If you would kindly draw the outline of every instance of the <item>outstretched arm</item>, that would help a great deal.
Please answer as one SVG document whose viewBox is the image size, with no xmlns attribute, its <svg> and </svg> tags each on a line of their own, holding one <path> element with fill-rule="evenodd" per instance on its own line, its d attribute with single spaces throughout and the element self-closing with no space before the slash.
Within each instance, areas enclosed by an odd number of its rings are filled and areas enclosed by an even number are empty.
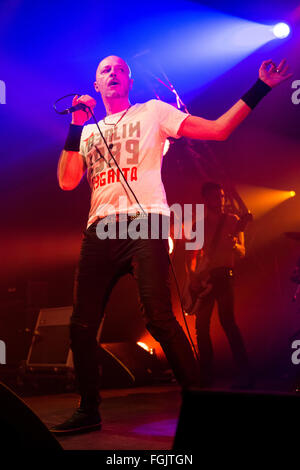
<svg viewBox="0 0 300 470">
<path fill-rule="evenodd" d="M 178 134 L 185 137 L 204 140 L 226 140 L 240 123 L 249 115 L 251 111 L 266 94 L 274 87 L 283 82 L 292 76 L 292 74 L 287 74 L 288 66 L 285 59 L 280 62 L 279 66 L 275 65 L 271 59 L 263 62 L 259 70 L 259 78 L 255 85 L 236 103 L 225 113 L 216 120 L 208 120 L 200 117 L 189 115 L 183 122 L 179 130 Z"/>
<path fill-rule="evenodd" d="M 181 136 L 194 139 L 207 140 L 214 140 L 219 141 L 226 140 L 236 127 L 250 114 L 251 110 L 241 99 L 236 104 L 231 107 L 226 113 L 216 120 L 209 120 L 196 116 L 189 115 L 183 122 L 178 133 Z"/>
</svg>

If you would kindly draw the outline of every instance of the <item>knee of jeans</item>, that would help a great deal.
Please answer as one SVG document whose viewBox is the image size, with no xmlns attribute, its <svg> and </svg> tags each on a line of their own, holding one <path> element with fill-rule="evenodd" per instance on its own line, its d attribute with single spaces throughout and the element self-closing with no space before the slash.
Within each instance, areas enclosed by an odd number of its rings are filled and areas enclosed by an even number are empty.
<svg viewBox="0 0 300 470">
<path fill-rule="evenodd" d="M 160 342 L 169 340 L 175 338 L 179 333 L 181 336 L 181 328 L 175 317 L 165 320 L 156 320 L 149 321 L 146 325 L 146 327 L 149 332 L 156 340 Z"/>
<path fill-rule="evenodd" d="M 139 302 L 140 308 L 144 317 L 148 321 L 154 321 L 162 319 L 169 320 L 174 318 L 171 300 L 169 296 L 162 296 L 156 295 L 151 293 L 151 294 L 144 295 L 139 294 Z"/>
<path fill-rule="evenodd" d="M 96 339 L 96 333 L 95 329 L 88 325 L 80 322 L 74 321 L 72 321 L 69 326 L 70 331 L 70 335 L 71 345 L 74 344 L 78 344 L 86 346 L 91 342 Z"/>
</svg>

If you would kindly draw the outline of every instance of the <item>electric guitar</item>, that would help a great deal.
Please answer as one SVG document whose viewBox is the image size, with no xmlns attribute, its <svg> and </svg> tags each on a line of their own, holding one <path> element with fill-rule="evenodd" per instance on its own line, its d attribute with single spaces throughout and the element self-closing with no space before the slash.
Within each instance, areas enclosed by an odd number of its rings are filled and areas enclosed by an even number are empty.
<svg viewBox="0 0 300 470">
<path fill-rule="evenodd" d="M 196 264 L 193 270 L 188 269 L 182 296 L 182 303 L 184 311 L 188 315 L 195 315 L 201 308 L 202 303 L 205 297 L 211 292 L 212 288 L 210 273 L 213 257 L 213 252 L 211 256 L 203 254 L 203 250 L 198 250 Z M 244 231 L 248 223 L 254 219 L 250 212 L 245 213 L 247 214 L 242 215 L 236 224 L 236 227 L 234 233 L 230 235 L 233 239 L 238 236 L 239 233 Z"/>
</svg>

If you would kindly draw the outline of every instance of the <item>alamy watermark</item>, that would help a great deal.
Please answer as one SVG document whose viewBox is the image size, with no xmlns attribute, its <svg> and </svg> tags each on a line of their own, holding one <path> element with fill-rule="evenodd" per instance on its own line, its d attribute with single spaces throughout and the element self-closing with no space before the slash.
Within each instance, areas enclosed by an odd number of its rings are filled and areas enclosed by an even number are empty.
<svg viewBox="0 0 300 470">
<path fill-rule="evenodd" d="M 0 340 L 0 364 L 6 364 L 6 345 L 4 341 L 2 340 Z"/>
<path fill-rule="evenodd" d="M 292 344 L 291 343 L 291 348 L 296 350 L 292 353 L 291 357 L 291 360 L 294 365 L 299 365 L 300 363 L 300 340 L 294 340 Z"/>
<path fill-rule="evenodd" d="M 6 85 L 4 81 L 2 80 L 0 80 L 0 104 L 6 104 Z"/>
<path fill-rule="evenodd" d="M 292 103 L 296 105 L 300 104 L 300 80 L 294 80 L 292 83 L 291 87 L 297 91 L 295 91 L 293 92 L 291 97 Z"/>
<path fill-rule="evenodd" d="M 99 239 L 125 239 L 130 238 L 134 240 L 141 239 L 168 239 L 170 235 L 172 239 L 185 239 L 185 250 L 199 250 L 203 247 L 204 241 L 204 204 L 185 204 L 182 206 L 176 203 L 170 206 L 169 211 L 169 215 L 161 216 L 156 207 L 147 207 L 147 211 L 142 211 L 140 206 L 131 207 L 127 207 L 127 197 L 119 196 L 118 206 L 107 205 L 99 207 L 97 214 L 100 218 L 96 228 L 96 232 Z M 174 223 L 171 224 L 171 218 Z"/>
</svg>

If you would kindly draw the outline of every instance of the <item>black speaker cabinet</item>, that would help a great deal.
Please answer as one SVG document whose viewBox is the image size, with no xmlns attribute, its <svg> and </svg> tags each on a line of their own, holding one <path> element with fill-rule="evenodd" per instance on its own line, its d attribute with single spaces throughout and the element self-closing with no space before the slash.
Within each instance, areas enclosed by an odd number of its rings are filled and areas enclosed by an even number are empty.
<svg viewBox="0 0 300 470">
<path fill-rule="evenodd" d="M 175 451 L 183 450 L 196 452 L 198 456 L 215 458 L 216 454 L 227 456 L 244 455 L 243 466 L 248 457 L 260 453 L 272 455 L 283 448 L 294 452 L 299 446 L 300 397 L 295 394 L 286 394 L 196 390 L 184 391 L 181 410 L 173 446 Z"/>
<path fill-rule="evenodd" d="M 44 449 L 54 451 L 62 451 L 63 449 L 55 438 L 42 422 L 33 412 L 18 396 L 2 383 L 0 383 L 0 433 L 1 451 L 14 449 L 17 453 L 19 449 L 34 450 Z"/>
</svg>

